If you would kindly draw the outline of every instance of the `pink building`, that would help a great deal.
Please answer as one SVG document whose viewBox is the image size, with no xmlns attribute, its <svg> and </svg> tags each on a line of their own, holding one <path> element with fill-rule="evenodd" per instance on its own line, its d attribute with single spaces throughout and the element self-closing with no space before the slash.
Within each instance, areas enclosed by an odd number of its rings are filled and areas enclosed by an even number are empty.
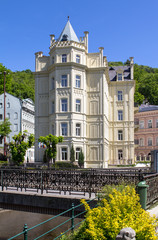
<svg viewBox="0 0 158 240">
<path fill-rule="evenodd" d="M 139 112 L 135 114 L 135 155 L 138 161 L 139 160 L 150 160 L 150 155 L 151 150 L 155 150 L 156 148 L 158 151 L 158 106 L 150 105 L 144 105 L 144 104 L 139 107 Z"/>
</svg>

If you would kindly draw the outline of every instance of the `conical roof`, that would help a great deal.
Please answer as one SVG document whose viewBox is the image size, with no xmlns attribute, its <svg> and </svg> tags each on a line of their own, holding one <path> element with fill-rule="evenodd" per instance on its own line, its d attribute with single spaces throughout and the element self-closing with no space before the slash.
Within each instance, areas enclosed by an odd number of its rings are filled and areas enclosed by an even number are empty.
<svg viewBox="0 0 158 240">
<path fill-rule="evenodd" d="M 72 41 L 79 42 L 79 41 L 76 34 L 73 29 L 71 23 L 70 25 L 69 17 L 68 20 L 61 34 L 60 33 L 60 38 L 59 36 L 58 41 Z"/>
</svg>

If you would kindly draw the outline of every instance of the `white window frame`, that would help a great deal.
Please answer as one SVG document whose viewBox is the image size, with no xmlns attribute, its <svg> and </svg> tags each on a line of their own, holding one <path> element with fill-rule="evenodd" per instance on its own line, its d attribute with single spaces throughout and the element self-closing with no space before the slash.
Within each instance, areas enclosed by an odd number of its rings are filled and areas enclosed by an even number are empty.
<svg viewBox="0 0 158 240">
<path fill-rule="evenodd" d="M 81 112 L 81 100 L 80 99 L 76 99 L 76 112 Z"/>
<path fill-rule="evenodd" d="M 152 146 L 152 138 L 148 138 L 148 146 Z"/>
<path fill-rule="evenodd" d="M 76 85 L 75 83 L 76 88 L 81 88 L 81 76 L 80 75 L 76 75 Z"/>
<path fill-rule="evenodd" d="M 80 123 L 76 123 L 76 136 L 81 136 L 81 124 Z"/>
<path fill-rule="evenodd" d="M 63 136 L 67 136 L 68 134 L 68 127 L 67 123 L 61 123 L 61 135 Z"/>
<path fill-rule="evenodd" d="M 18 130 L 18 124 L 14 124 L 14 132 L 17 132 Z"/>
<path fill-rule="evenodd" d="M 123 119 L 123 110 L 118 110 L 118 121 L 122 121 Z"/>
<path fill-rule="evenodd" d="M 144 120 L 140 120 L 139 123 L 139 127 L 140 129 L 144 129 Z"/>
<path fill-rule="evenodd" d="M 76 160 L 79 160 L 79 153 L 81 152 L 81 148 L 79 146 L 78 148 L 77 146 L 76 151 L 75 157 L 76 155 Z"/>
<path fill-rule="evenodd" d="M 121 141 L 123 140 L 123 130 L 118 130 L 118 140 Z"/>
<path fill-rule="evenodd" d="M 117 93 L 118 101 L 122 101 L 123 99 L 123 91 L 118 91 Z"/>
<path fill-rule="evenodd" d="M 140 146 L 144 146 L 144 139 L 142 138 L 140 138 L 139 143 Z"/>
<path fill-rule="evenodd" d="M 61 112 L 67 112 L 68 108 L 68 102 L 67 98 L 63 98 L 62 100 L 61 98 Z"/>
<path fill-rule="evenodd" d="M 61 150 L 61 160 L 66 161 L 68 160 L 68 154 L 67 147 L 62 147 Z"/>
<path fill-rule="evenodd" d="M 0 103 L 0 108 L 3 108 L 3 103 Z"/>
<path fill-rule="evenodd" d="M 18 113 L 16 112 L 14 112 L 14 120 L 18 119 Z"/>
<path fill-rule="evenodd" d="M 10 102 L 7 102 L 7 108 L 10 108 Z"/>
<path fill-rule="evenodd" d="M 68 86 L 67 81 L 67 75 L 65 74 L 66 75 L 61 75 L 61 87 L 67 87 Z"/>
<path fill-rule="evenodd" d="M 148 120 L 148 128 L 152 128 L 152 120 L 150 120 L 152 119 Z"/>
<path fill-rule="evenodd" d="M 119 73 L 117 74 L 118 80 L 118 81 L 122 81 L 123 79 L 123 73 Z"/>
<path fill-rule="evenodd" d="M 68 62 L 67 61 L 67 54 L 62 54 L 62 63 Z"/>
<path fill-rule="evenodd" d="M 76 63 L 79 63 L 80 65 L 80 55 L 77 54 L 76 57 Z"/>
<path fill-rule="evenodd" d="M 123 158 L 123 150 L 122 149 L 118 149 L 118 160 L 122 160 Z"/>
<path fill-rule="evenodd" d="M 10 113 L 7 113 L 7 118 L 10 119 Z"/>
</svg>

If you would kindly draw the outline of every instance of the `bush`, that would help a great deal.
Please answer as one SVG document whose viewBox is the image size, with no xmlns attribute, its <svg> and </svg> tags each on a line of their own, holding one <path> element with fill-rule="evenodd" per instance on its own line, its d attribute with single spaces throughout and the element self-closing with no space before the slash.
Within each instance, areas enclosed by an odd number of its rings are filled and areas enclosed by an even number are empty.
<svg viewBox="0 0 158 240">
<path fill-rule="evenodd" d="M 109 200 L 103 199 L 102 202 L 102 206 L 98 206 L 97 208 L 90 209 L 89 205 L 87 204 L 85 200 L 81 200 L 84 204 L 87 211 L 85 221 L 81 225 L 79 229 L 72 235 L 67 238 L 73 240 L 77 239 L 92 240 L 115 240 L 117 236 L 121 229 L 126 227 L 130 227 L 134 229 L 136 233 L 136 240 L 156 240 L 157 238 L 155 231 L 156 227 L 158 223 L 155 217 L 151 217 L 148 212 L 142 209 L 139 201 L 139 197 L 136 193 L 134 188 L 128 186 L 121 191 L 113 189 L 111 194 L 109 194 Z M 66 237 L 63 237 L 64 240 L 66 240 Z"/>
<path fill-rule="evenodd" d="M 73 169 L 78 168 L 78 166 L 73 164 L 74 163 L 66 162 L 55 162 L 55 168 L 75 168 Z M 51 166 L 54 167 L 54 164 Z"/>
</svg>

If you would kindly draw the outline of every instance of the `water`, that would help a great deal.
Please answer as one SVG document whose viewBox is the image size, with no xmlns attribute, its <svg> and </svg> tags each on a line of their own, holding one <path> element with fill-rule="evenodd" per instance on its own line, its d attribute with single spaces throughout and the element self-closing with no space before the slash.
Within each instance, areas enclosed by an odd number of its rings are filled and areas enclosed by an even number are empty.
<svg viewBox="0 0 158 240">
<path fill-rule="evenodd" d="M 7 210 L 3 210 L 1 211 L 0 212 L 0 240 L 6 240 L 11 237 L 23 231 L 24 224 L 27 224 L 28 228 L 32 227 L 54 216 L 52 215 L 41 214 L 35 213 L 26 212 Z M 68 219 L 67 217 L 58 217 L 53 220 L 39 227 L 28 232 L 28 240 L 32 240 L 37 237 L 53 228 Z M 68 229 L 71 225 L 71 221 L 70 221 L 63 226 L 41 238 L 39 239 L 46 240 L 51 240 Z M 21 240 L 23 239 L 23 235 L 17 237 L 16 240 Z M 82 220 L 77 218 L 75 224 L 80 221 Z"/>
</svg>

